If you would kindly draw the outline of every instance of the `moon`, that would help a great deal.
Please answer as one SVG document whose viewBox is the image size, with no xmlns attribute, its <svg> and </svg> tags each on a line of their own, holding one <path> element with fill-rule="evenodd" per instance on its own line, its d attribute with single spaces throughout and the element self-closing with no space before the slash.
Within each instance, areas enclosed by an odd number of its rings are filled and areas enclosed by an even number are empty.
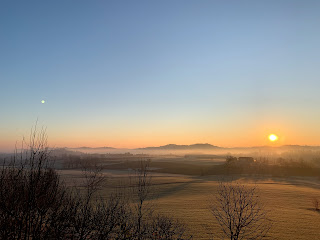
<svg viewBox="0 0 320 240">
<path fill-rule="evenodd" d="M 278 140 L 278 136 L 274 134 L 270 134 L 268 137 L 268 139 L 272 142 L 277 141 Z"/>
</svg>

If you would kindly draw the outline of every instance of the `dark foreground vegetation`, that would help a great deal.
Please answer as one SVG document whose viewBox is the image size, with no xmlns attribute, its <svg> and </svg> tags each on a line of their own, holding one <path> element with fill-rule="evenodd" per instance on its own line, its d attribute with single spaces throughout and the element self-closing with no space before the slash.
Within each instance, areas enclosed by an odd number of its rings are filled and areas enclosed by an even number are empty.
<svg viewBox="0 0 320 240">
<path fill-rule="evenodd" d="M 11 161 L 4 163 L 0 172 L 0 239 L 134 239 L 190 239 L 191 237 L 186 235 L 184 226 L 171 217 L 155 213 L 153 207 L 147 203 L 150 195 L 151 179 L 147 172 L 148 162 L 141 162 L 132 183 L 129 193 L 117 191 L 104 198 L 98 191 L 103 184 L 105 180 L 99 167 L 84 169 L 84 177 L 85 181 L 82 187 L 69 187 L 64 184 L 54 168 L 50 159 L 50 153 L 46 145 L 47 138 L 44 130 L 38 134 L 33 130 L 27 150 L 16 153 Z"/>
</svg>

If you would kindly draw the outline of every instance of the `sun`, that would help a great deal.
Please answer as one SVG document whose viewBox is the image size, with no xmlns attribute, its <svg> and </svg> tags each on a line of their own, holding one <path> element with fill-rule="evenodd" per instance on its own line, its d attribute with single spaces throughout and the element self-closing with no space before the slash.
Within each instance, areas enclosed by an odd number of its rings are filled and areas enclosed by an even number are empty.
<svg viewBox="0 0 320 240">
<path fill-rule="evenodd" d="M 272 142 L 277 141 L 278 140 L 278 136 L 274 134 L 270 134 L 268 137 L 268 139 Z"/>
<path fill-rule="evenodd" d="M 45 102 L 45 100 L 42 100 L 41 103 L 44 104 Z"/>
</svg>

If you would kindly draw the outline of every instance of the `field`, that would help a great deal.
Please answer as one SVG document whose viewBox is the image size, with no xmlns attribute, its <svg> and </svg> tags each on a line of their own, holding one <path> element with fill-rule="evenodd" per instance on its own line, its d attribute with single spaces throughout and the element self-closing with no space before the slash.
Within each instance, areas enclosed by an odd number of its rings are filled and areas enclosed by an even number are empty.
<svg viewBox="0 0 320 240">
<path fill-rule="evenodd" d="M 255 177 L 240 175 L 233 175 L 232 179 L 218 175 L 212 176 L 194 176 L 160 173 L 152 173 L 153 193 L 153 197 L 152 201 L 157 211 L 161 212 L 174 217 L 187 225 L 190 232 L 195 239 L 215 239 L 213 234 L 220 230 L 217 224 L 209 209 L 210 201 L 216 192 L 219 180 L 223 179 L 227 181 L 238 181 L 250 185 L 257 185 L 260 197 L 266 208 L 269 212 L 268 216 L 272 220 L 273 224 L 267 239 L 293 239 L 300 240 L 319 239 L 320 233 L 320 212 L 313 210 L 312 198 L 316 197 L 320 197 L 320 184 L 319 180 L 313 177 L 289 177 L 285 178 L 265 177 Z M 114 190 L 117 183 L 126 181 L 128 175 L 127 171 L 111 170 L 105 170 L 104 173 L 108 178 L 103 190 L 105 194 Z M 59 170 L 63 177 L 68 181 L 78 182 L 81 177 L 81 171 L 77 170 Z"/>
</svg>

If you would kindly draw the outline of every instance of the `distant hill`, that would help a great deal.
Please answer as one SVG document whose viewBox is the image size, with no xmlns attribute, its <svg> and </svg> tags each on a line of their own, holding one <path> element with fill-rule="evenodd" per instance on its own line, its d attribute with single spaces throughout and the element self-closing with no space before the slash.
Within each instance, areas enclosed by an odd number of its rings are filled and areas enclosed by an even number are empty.
<svg viewBox="0 0 320 240">
<path fill-rule="evenodd" d="M 97 148 L 88 147 L 82 146 L 84 147 L 73 148 L 69 148 L 69 149 L 84 150 L 104 150 L 115 149 L 117 148 L 109 147 L 95 147 Z"/>
<path fill-rule="evenodd" d="M 296 145 L 269 146 L 264 146 L 242 147 L 221 147 L 213 145 L 206 143 L 196 143 L 198 144 L 185 145 L 169 144 L 161 146 L 155 147 L 150 147 L 130 149 L 124 148 L 102 147 L 96 147 L 94 148 L 85 146 L 76 148 L 68 148 L 60 149 L 60 152 L 65 151 L 72 151 L 86 153 L 124 153 L 128 152 L 136 154 L 145 152 L 149 153 L 151 152 L 155 154 L 175 153 L 179 154 L 184 152 L 187 153 L 202 153 L 223 152 L 232 154 L 233 153 L 247 152 L 274 151 L 288 152 L 289 151 L 302 151 L 307 150 L 316 151 L 320 151 L 320 146 Z"/>
<path fill-rule="evenodd" d="M 212 145 L 207 143 L 203 144 L 197 143 L 199 144 L 186 145 L 182 145 L 170 144 L 162 146 L 157 147 L 153 147 L 139 148 L 135 150 L 214 150 L 221 149 L 220 147 Z"/>
</svg>

